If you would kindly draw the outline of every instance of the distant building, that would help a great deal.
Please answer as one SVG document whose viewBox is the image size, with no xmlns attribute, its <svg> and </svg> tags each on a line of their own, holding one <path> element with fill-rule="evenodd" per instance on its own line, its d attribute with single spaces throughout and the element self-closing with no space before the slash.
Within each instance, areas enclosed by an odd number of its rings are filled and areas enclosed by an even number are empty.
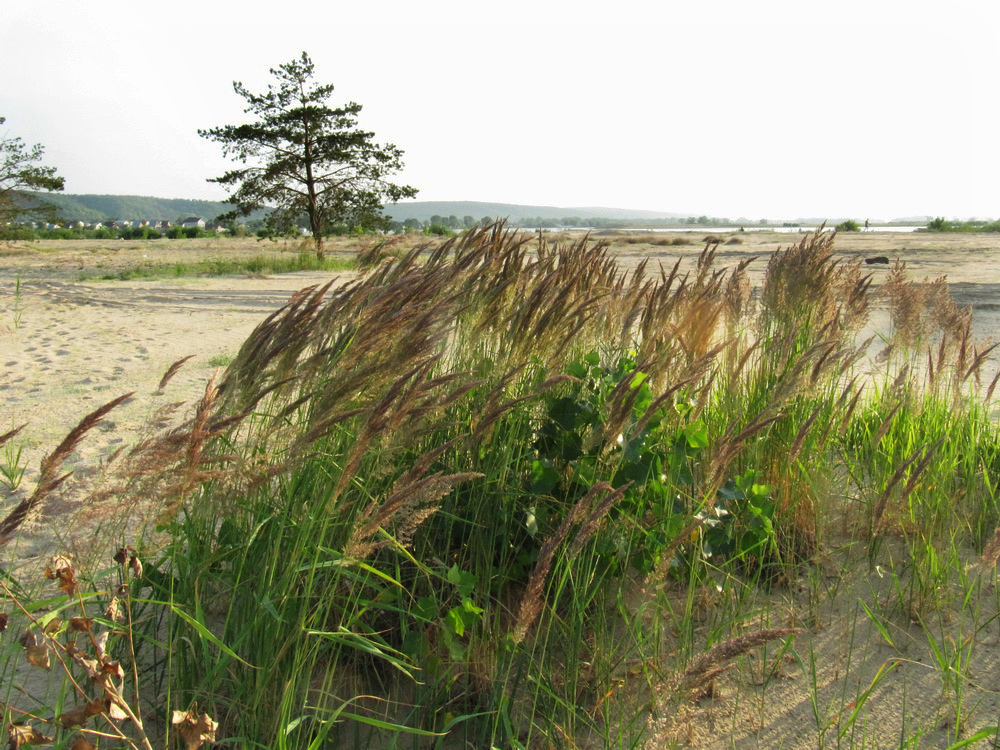
<svg viewBox="0 0 1000 750">
<path fill-rule="evenodd" d="M 207 226 L 205 220 L 199 217 L 191 217 L 184 219 L 181 223 L 182 228 L 199 228 L 203 229 Z"/>
</svg>

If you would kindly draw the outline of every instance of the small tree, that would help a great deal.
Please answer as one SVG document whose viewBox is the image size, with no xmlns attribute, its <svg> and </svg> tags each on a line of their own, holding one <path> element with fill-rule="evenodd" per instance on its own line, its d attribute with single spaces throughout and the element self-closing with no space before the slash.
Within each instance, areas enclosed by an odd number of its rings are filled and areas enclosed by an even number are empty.
<svg viewBox="0 0 1000 750">
<path fill-rule="evenodd" d="M 61 191 L 64 187 L 64 178 L 57 176 L 55 168 L 36 165 L 43 158 L 44 148 L 39 144 L 28 147 L 21 138 L 0 135 L 0 223 L 13 221 L 22 215 L 42 215 L 53 212 L 54 207 L 40 200 L 29 191 Z M 0 117 L 0 127 L 6 122 L 5 117 Z"/>
<path fill-rule="evenodd" d="M 304 51 L 299 59 L 269 70 L 276 80 L 263 94 L 253 94 L 241 82 L 233 82 L 235 92 L 247 101 L 246 113 L 256 116 L 253 122 L 198 131 L 199 135 L 222 144 L 224 152 L 246 166 L 209 180 L 233 189 L 227 200 L 238 207 L 224 218 L 244 216 L 259 208 L 272 208 L 267 221 L 271 229 L 281 234 L 305 215 L 315 241 L 317 257 L 323 258 L 323 239 L 333 225 L 371 226 L 385 203 L 416 195 L 415 188 L 395 184 L 386 179 L 401 170 L 403 151 L 391 144 L 374 144 L 374 134 L 357 128 L 357 116 L 363 107 L 353 102 L 334 109 L 326 104 L 335 87 L 313 84 L 314 64 Z"/>
</svg>

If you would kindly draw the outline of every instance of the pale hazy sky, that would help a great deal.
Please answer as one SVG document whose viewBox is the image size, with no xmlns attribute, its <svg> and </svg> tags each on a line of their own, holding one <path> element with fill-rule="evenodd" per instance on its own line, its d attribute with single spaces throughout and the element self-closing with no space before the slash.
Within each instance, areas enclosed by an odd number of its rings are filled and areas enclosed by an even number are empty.
<svg viewBox="0 0 1000 750">
<path fill-rule="evenodd" d="M 503 3 L 336 0 L 126 2 L 122 0 L 0 0 L 0 114 L 7 134 L 45 145 L 47 161 L 66 178 L 66 192 L 220 199 L 226 194 L 204 180 L 228 168 L 218 146 L 198 137 L 195 130 L 241 121 L 243 101 L 231 91 L 235 79 L 258 91 L 266 86 L 269 69 L 308 51 L 316 64 L 318 80 L 335 84 L 335 103 L 354 99 L 364 106 L 360 124 L 405 150 L 407 169 L 400 179 L 419 188 L 422 200 L 472 200 L 554 205 L 625 207 L 736 217 L 853 216 L 885 219 L 910 215 L 1000 216 L 1000 1 L 974 0 L 928 3 L 917 0 L 747 0 L 669 2 L 509 0 Z"/>
</svg>

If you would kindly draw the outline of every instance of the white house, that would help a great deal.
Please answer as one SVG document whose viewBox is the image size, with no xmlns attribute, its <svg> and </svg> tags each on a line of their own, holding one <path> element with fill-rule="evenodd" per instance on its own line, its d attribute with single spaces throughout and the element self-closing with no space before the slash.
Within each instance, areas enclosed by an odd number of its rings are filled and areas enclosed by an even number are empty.
<svg viewBox="0 0 1000 750">
<path fill-rule="evenodd" d="M 205 228 L 206 224 L 205 220 L 199 217 L 190 217 L 185 219 L 181 222 L 181 226 L 185 228 L 195 228 L 195 227 L 203 229 Z"/>
</svg>

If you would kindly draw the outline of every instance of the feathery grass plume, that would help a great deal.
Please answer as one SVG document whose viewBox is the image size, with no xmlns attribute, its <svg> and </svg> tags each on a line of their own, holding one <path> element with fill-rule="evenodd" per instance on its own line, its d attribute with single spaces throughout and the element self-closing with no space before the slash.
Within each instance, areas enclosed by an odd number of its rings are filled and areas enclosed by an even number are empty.
<svg viewBox="0 0 1000 750">
<path fill-rule="evenodd" d="M 397 481 L 387 497 L 380 503 L 374 503 L 365 508 L 353 522 L 354 529 L 345 547 L 345 554 L 354 559 L 364 559 L 388 541 L 377 542 L 371 540 L 379 530 L 394 526 L 395 542 L 403 547 L 409 544 L 415 530 L 432 514 L 437 510 L 439 501 L 458 484 L 482 477 L 482 473 L 470 472 L 449 475 L 435 474 L 428 477 L 419 477 L 420 472 L 411 470 Z"/>
<path fill-rule="evenodd" d="M 191 359 L 195 355 L 187 355 L 171 364 L 162 377 L 156 389 L 158 391 L 162 391 L 169 382 L 187 361 Z"/>
<path fill-rule="evenodd" d="M 1000 344 L 994 343 L 985 346 L 982 350 L 974 346 L 973 351 L 973 360 L 962 377 L 963 382 L 967 381 L 970 376 L 975 376 L 976 385 L 980 387 L 980 371 L 982 366 L 988 357 Z"/>
<path fill-rule="evenodd" d="M 1000 558 L 1000 526 L 998 526 L 989 542 L 985 545 L 981 557 L 981 562 L 984 567 L 995 567 Z"/>
<path fill-rule="evenodd" d="M 2 446 L 22 431 L 27 425 L 27 422 L 7 432 L 0 436 L 0 446 Z"/>
<path fill-rule="evenodd" d="M 929 311 L 929 316 L 935 327 L 945 333 L 953 340 L 960 340 L 970 324 L 972 317 L 972 307 L 959 307 L 950 293 L 947 282 L 947 278 L 942 276 L 926 284 L 925 301 Z"/>
<path fill-rule="evenodd" d="M 763 330 L 777 336 L 789 331 L 789 325 L 798 328 L 802 322 L 810 328 L 818 328 L 835 314 L 838 308 L 837 283 L 840 278 L 837 261 L 833 257 L 834 233 L 825 233 L 821 230 L 805 235 L 798 244 L 775 252 L 769 260 L 760 297 L 761 309 L 760 324 Z"/>
<path fill-rule="evenodd" d="M 683 672 L 677 677 L 672 688 L 667 689 L 674 694 L 683 689 L 695 690 L 702 684 L 714 668 L 750 651 L 760 647 L 774 640 L 781 639 L 804 632 L 801 628 L 769 628 L 755 631 L 718 643 L 707 651 L 694 657 Z"/>
<path fill-rule="evenodd" d="M 889 411 L 883 419 L 872 440 L 872 446 L 878 446 L 892 425 L 892 421 L 896 414 L 903 405 L 903 401 L 899 400 Z"/>
<path fill-rule="evenodd" d="M 733 339 L 744 321 L 744 317 L 750 312 L 750 306 L 752 299 L 752 288 L 746 268 L 757 259 L 757 255 L 743 260 L 731 271 L 725 285 L 724 294 L 727 331 L 727 337 Z"/>
<path fill-rule="evenodd" d="M 6 546 L 11 540 L 15 531 L 24 523 L 32 512 L 67 479 L 71 476 L 72 472 L 60 474 L 60 467 L 73 452 L 88 432 L 101 422 L 106 414 L 132 396 L 134 392 L 129 392 L 118 397 L 100 407 L 83 418 L 68 434 L 56 449 L 42 460 L 40 467 L 40 475 L 35 489 L 31 495 L 16 505 L 0 523 L 0 548 Z"/>
<path fill-rule="evenodd" d="M 798 455 L 813 424 L 823 409 L 823 404 L 819 404 L 813 411 L 800 428 L 792 444 L 788 454 L 788 461 L 790 464 L 794 462 Z"/>
<path fill-rule="evenodd" d="M 905 263 L 897 260 L 887 276 L 881 288 L 882 295 L 888 300 L 891 322 L 893 329 L 891 342 L 907 350 L 912 350 L 923 338 L 926 332 L 926 324 L 924 317 L 927 294 L 926 286 L 913 281 L 907 277 Z"/>
<path fill-rule="evenodd" d="M 984 400 L 987 404 L 991 400 L 998 381 L 1000 381 L 1000 371 L 998 371 L 991 382 L 987 390 Z"/>
<path fill-rule="evenodd" d="M 784 414 L 767 415 L 777 404 L 773 401 L 767 408 L 755 417 L 740 432 L 736 432 L 737 427 L 736 423 L 731 424 L 724 435 L 720 438 L 713 450 L 711 459 L 706 474 L 710 491 L 705 493 L 705 497 L 714 496 L 715 492 L 723 483 L 727 472 L 732 462 L 739 454 L 747 440 L 765 430 L 776 422 L 784 418 Z"/>
<path fill-rule="evenodd" d="M 400 242 L 401 236 L 382 238 L 374 242 L 364 243 L 357 250 L 357 259 L 359 268 L 366 269 L 379 264 L 393 256 L 392 248 Z"/>
<path fill-rule="evenodd" d="M 677 674 L 657 688 L 657 697 L 647 723 L 647 730 L 650 738 L 645 746 L 651 749 L 661 747 L 668 729 L 670 703 L 682 693 L 695 693 L 723 670 L 725 663 L 775 640 L 788 638 L 805 631 L 797 628 L 769 628 L 755 631 L 719 643 L 692 659 L 685 670 Z"/>
<path fill-rule="evenodd" d="M 674 556 L 681 544 L 692 539 L 695 533 L 707 522 L 708 518 L 704 513 L 698 513 L 687 523 L 659 553 L 659 558 L 654 568 L 646 577 L 643 582 L 643 591 L 646 596 L 650 596 L 654 587 L 665 582 L 673 561 Z"/>
<path fill-rule="evenodd" d="M 926 468 L 933 456 L 944 441 L 944 437 L 930 446 L 921 446 L 909 456 L 891 477 L 885 489 L 873 509 L 870 527 L 870 536 L 874 537 L 883 533 L 885 512 L 893 489 L 901 480 L 923 451 L 924 456 L 912 471 L 902 493 L 903 501 L 912 492 L 921 474 Z"/>
<path fill-rule="evenodd" d="M 514 644 L 521 644 L 543 609 L 544 589 L 552 564 L 556 549 L 567 537 L 572 526 L 579 521 L 596 497 L 603 493 L 612 494 L 612 502 L 620 496 L 625 489 L 613 490 L 609 483 L 599 482 L 594 484 L 566 515 L 556 532 L 544 542 L 539 551 L 537 561 L 528 581 L 519 606 L 515 626 L 510 636 Z M 597 523 L 610 507 L 610 503 L 602 502 L 589 514 L 584 522 L 589 534 L 596 530 Z M 579 543 L 582 547 L 585 537 Z"/>
</svg>

